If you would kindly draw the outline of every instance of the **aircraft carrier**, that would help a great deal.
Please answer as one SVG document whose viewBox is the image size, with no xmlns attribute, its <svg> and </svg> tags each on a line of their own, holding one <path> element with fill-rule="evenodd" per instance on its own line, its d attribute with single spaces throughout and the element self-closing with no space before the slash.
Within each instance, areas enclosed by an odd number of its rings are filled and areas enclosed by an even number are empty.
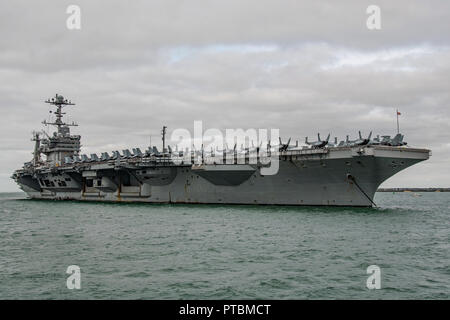
<svg viewBox="0 0 450 320">
<path fill-rule="evenodd" d="M 192 149 L 181 151 L 165 145 L 166 126 L 162 130 L 163 150 L 151 146 L 144 152 L 139 148 L 108 153 L 85 155 L 81 153 L 80 136 L 71 134 L 70 127 L 78 124 L 63 122 L 63 108 L 74 104 L 59 94 L 45 102 L 56 108 L 54 122 L 43 121 L 44 125 L 57 127 L 53 135 L 43 132 L 35 132 L 33 136 L 34 146 L 33 159 L 11 175 L 19 186 L 30 198 L 39 199 L 95 201 L 168 203 L 221 204 L 300 205 L 355 206 L 374 207 L 373 197 L 379 185 L 398 172 L 414 164 L 429 158 L 430 150 L 407 146 L 400 133 L 394 136 L 361 137 L 361 132 L 356 140 L 329 141 L 330 134 L 326 140 L 309 141 L 306 137 L 304 146 L 283 143 L 280 138 L 276 145 L 260 143 L 258 147 L 226 148 L 209 151 Z M 266 159 L 277 162 L 277 172 L 269 174 L 263 171 L 271 165 Z"/>
</svg>

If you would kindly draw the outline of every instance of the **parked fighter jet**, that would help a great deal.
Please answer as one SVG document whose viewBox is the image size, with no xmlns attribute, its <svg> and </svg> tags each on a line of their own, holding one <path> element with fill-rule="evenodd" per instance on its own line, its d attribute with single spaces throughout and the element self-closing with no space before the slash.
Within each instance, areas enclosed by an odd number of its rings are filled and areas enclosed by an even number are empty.
<svg viewBox="0 0 450 320">
<path fill-rule="evenodd" d="M 139 157 L 143 157 L 143 154 L 140 148 L 132 148 L 132 157 L 135 158 Z"/>
<path fill-rule="evenodd" d="M 152 155 L 158 157 L 162 156 L 161 155 L 161 154 L 155 145 L 154 147 L 153 145 L 152 150 Z"/>
<path fill-rule="evenodd" d="M 292 138 L 289 138 L 286 144 L 283 144 L 280 136 L 279 139 L 279 152 L 288 150 L 291 139 Z"/>
<path fill-rule="evenodd" d="M 381 143 L 380 136 L 378 135 L 367 144 L 372 145 L 380 145 Z"/>
<path fill-rule="evenodd" d="M 255 153 L 256 151 L 256 153 L 260 151 L 263 143 L 263 141 L 260 141 L 260 144 L 257 146 L 254 145 L 253 140 L 251 142 L 252 146 L 248 151 L 251 153 Z"/>
<path fill-rule="evenodd" d="M 308 141 L 308 137 L 305 137 L 305 144 L 312 146 L 312 148 L 321 148 L 325 147 L 328 143 L 330 137 L 330 133 L 327 137 L 326 140 L 321 141 L 320 135 L 318 132 L 318 141 L 310 142 Z"/>
<path fill-rule="evenodd" d="M 368 137 L 369 138 L 362 138 L 361 131 L 359 131 L 359 138 L 355 140 L 349 140 L 347 135 L 347 139 L 346 144 L 349 146 L 358 146 L 367 145 L 370 141 L 372 134 L 372 130 L 370 133 Z"/>
<path fill-rule="evenodd" d="M 223 149 L 221 151 L 217 145 L 216 150 L 219 155 L 220 154 L 234 154 L 236 150 L 237 146 L 237 144 L 234 145 L 233 149 L 231 149 L 229 148 L 227 143 L 225 143 L 225 145 Z"/>
<path fill-rule="evenodd" d="M 387 139 L 385 139 L 389 141 L 383 141 L 381 144 L 383 144 L 391 146 L 402 146 L 408 144 L 405 142 L 403 142 L 404 135 L 398 133 L 394 138 L 390 139 L 390 136 L 386 136 L 384 137 L 389 137 L 389 140 Z"/>
<path fill-rule="evenodd" d="M 251 153 L 257 152 L 258 148 L 257 146 L 256 149 L 252 140 L 251 145 L 252 143 L 252 147 L 248 146 L 244 146 L 244 144 L 241 144 L 241 147 L 239 151 L 238 150 L 238 154 L 247 155 L 249 155 Z"/>
<path fill-rule="evenodd" d="M 334 142 L 328 142 L 326 146 L 329 147 L 334 147 L 338 146 L 338 139 L 336 136 L 334 139 Z"/>
<path fill-rule="evenodd" d="M 184 152 L 183 150 L 178 151 L 178 145 L 175 145 L 175 150 L 171 150 L 173 149 L 169 146 L 168 145 L 169 151 L 170 153 L 177 157 L 183 157 L 185 153 Z"/>
<path fill-rule="evenodd" d="M 303 148 L 299 146 L 299 143 L 297 139 L 295 145 L 291 146 L 288 146 L 287 151 L 289 151 L 302 150 Z"/>
</svg>

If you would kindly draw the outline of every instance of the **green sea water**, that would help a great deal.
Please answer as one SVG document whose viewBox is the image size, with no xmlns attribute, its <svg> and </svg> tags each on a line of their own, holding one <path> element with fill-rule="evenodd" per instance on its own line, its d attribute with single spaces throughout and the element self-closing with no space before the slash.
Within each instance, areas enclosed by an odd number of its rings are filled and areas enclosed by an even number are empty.
<svg viewBox="0 0 450 320">
<path fill-rule="evenodd" d="M 0 299 L 450 299 L 450 193 L 377 193 L 375 201 L 380 208 L 343 208 L 309 207 L 185 205 L 125 204 L 45 201 L 26 200 L 24 194 L 0 194 Z M 369 290 L 366 286 L 368 265 L 378 265 L 381 271 L 381 290 Z M 78 265 L 81 271 L 81 289 L 68 290 L 66 269 L 71 265 Z"/>
</svg>

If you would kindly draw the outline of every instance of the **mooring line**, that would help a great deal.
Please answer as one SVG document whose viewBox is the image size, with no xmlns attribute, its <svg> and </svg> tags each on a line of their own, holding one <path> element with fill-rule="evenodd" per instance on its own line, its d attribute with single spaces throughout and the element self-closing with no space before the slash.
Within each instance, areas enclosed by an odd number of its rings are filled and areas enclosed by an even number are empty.
<svg viewBox="0 0 450 320">
<path fill-rule="evenodd" d="M 353 181 L 358 188 L 367 199 L 376 207 L 378 207 L 374 202 L 366 193 L 359 185 L 356 181 L 355 176 L 354 178 L 351 174 L 347 174 L 347 177 L 348 179 Z"/>
</svg>

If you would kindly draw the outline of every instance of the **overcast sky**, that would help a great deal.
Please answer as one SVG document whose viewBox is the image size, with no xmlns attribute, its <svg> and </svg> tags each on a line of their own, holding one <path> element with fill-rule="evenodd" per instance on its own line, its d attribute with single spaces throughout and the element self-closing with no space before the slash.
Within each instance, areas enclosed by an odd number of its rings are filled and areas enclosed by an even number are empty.
<svg viewBox="0 0 450 320">
<path fill-rule="evenodd" d="M 178 128 L 192 129 L 194 120 L 202 120 L 205 128 L 279 128 L 282 137 L 303 140 L 306 135 L 315 136 L 317 131 L 344 139 L 346 134 L 356 138 L 357 132 L 394 135 L 396 131 L 395 109 L 401 110 L 400 126 L 408 145 L 433 149 L 433 155 L 430 160 L 409 168 L 385 182 L 383 186 L 450 187 L 450 1 L 369 1 L 229 0 L 91 1 L 0 1 L 0 148 L 0 191 L 19 190 L 9 177 L 22 163 L 31 159 L 33 144 L 30 140 L 32 130 L 41 129 L 41 121 L 48 118 L 49 107 L 42 101 L 58 92 L 78 104 L 68 110 L 70 119 L 81 125 L 72 132 L 82 135 L 83 154 L 135 147 L 147 148 L 151 133 L 155 143 L 163 123 L 171 130 Z M 81 7 L 81 30 L 68 30 L 66 9 L 71 3 Z M 368 30 L 366 8 L 373 3 L 381 8 L 381 30 Z"/>
</svg>

